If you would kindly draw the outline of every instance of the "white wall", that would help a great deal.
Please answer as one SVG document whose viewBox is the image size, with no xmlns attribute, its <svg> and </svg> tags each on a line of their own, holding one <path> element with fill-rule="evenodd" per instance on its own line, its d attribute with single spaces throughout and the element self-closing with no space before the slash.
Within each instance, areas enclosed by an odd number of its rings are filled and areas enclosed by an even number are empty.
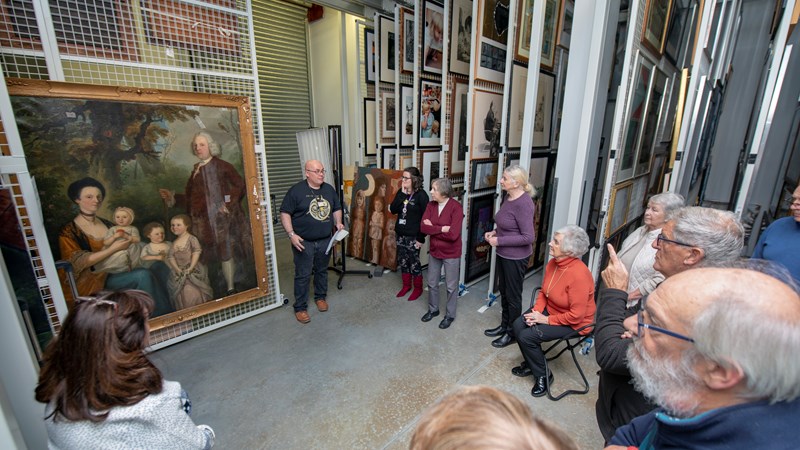
<svg viewBox="0 0 800 450">
<path fill-rule="evenodd" d="M 309 24 L 309 52 L 311 76 L 313 115 L 313 127 L 323 127 L 342 124 L 342 101 L 341 40 L 341 13 L 325 6 L 323 18 Z"/>
</svg>

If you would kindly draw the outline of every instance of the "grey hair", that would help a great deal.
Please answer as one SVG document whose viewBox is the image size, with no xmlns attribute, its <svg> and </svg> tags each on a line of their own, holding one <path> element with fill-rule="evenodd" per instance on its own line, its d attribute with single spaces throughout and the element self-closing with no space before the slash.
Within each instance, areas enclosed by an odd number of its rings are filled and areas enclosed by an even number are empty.
<svg viewBox="0 0 800 450">
<path fill-rule="evenodd" d="M 704 357 L 725 367 L 736 365 L 744 372 L 748 391 L 741 396 L 750 399 L 768 399 L 771 403 L 794 400 L 800 396 L 800 359 L 794 356 L 800 347 L 800 329 L 797 325 L 796 316 L 792 317 L 766 310 L 762 301 L 753 302 L 749 297 L 754 294 L 748 290 L 723 288 L 719 293 L 697 317 L 692 328 L 696 349 Z"/>
<path fill-rule="evenodd" d="M 562 241 L 560 245 L 561 251 L 572 257 L 579 258 L 587 252 L 590 244 L 589 238 L 584 229 L 576 225 L 567 225 L 555 231 L 555 234 L 562 234 Z"/>
<path fill-rule="evenodd" d="M 529 174 L 522 169 L 519 165 L 512 165 L 506 168 L 502 171 L 506 174 L 519 184 L 527 194 L 531 196 L 535 195 L 535 190 L 532 184 L 529 183 Z"/>
<path fill-rule="evenodd" d="M 744 243 L 744 229 L 742 225 L 732 212 L 702 207 L 684 207 L 674 216 L 674 239 L 701 248 L 704 252 L 704 258 L 698 263 L 697 267 L 714 267 L 723 266 L 739 257 L 742 251 Z"/>
<path fill-rule="evenodd" d="M 452 198 L 455 194 L 454 190 L 452 186 L 452 183 L 449 178 L 437 178 L 432 181 L 432 185 L 435 185 L 439 194 L 444 196 L 448 198 Z"/>
<path fill-rule="evenodd" d="M 200 131 L 195 134 L 190 142 L 190 150 L 194 155 L 194 147 L 195 141 L 197 137 L 204 137 L 207 141 L 209 148 L 210 154 L 213 156 L 218 156 L 222 153 L 219 145 L 211 135 L 211 134 L 205 131 Z"/>
<path fill-rule="evenodd" d="M 665 216 L 665 221 L 673 219 L 676 214 L 684 205 L 685 201 L 682 195 L 669 192 L 665 192 L 650 197 L 649 201 L 660 206 L 664 210 Z"/>
</svg>

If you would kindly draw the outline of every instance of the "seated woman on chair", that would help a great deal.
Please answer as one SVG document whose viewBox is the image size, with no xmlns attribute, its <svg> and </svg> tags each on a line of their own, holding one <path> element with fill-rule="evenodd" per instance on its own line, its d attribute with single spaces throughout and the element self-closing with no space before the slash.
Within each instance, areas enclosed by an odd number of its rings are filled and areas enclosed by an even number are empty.
<svg viewBox="0 0 800 450">
<path fill-rule="evenodd" d="M 579 258 L 588 251 L 589 239 L 585 231 L 576 225 L 568 225 L 555 232 L 549 244 L 550 260 L 546 266 L 541 288 L 533 306 L 514 322 L 513 327 L 517 341 L 524 360 L 519 366 L 512 369 L 512 374 L 522 377 L 534 375 L 534 386 L 530 395 L 539 397 L 546 394 L 548 384 L 553 382 L 553 375 L 546 373 L 546 359 L 541 347 L 542 343 L 562 338 L 576 330 L 593 322 L 595 311 L 594 282 L 588 267 Z M 580 334 L 591 333 L 588 328 Z"/>
</svg>

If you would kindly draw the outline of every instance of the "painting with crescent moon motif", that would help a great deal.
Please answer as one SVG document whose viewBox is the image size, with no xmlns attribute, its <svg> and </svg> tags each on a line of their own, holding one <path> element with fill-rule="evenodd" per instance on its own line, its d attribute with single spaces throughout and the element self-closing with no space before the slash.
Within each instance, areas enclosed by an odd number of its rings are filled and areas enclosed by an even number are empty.
<svg viewBox="0 0 800 450">
<path fill-rule="evenodd" d="M 360 167 L 357 171 L 353 185 L 350 218 L 350 240 L 348 244 L 348 255 L 396 271 L 396 235 L 394 229 L 396 216 L 388 211 L 388 206 L 396 194 L 400 190 L 402 171 Z"/>
</svg>

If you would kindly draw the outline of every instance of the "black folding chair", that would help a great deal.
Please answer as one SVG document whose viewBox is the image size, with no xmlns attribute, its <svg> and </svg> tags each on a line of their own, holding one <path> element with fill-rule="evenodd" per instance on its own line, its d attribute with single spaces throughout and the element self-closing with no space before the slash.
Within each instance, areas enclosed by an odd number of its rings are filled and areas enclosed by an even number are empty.
<svg viewBox="0 0 800 450">
<path fill-rule="evenodd" d="M 590 385 L 586 376 L 575 354 L 576 350 L 580 352 L 581 347 L 585 344 L 587 340 L 593 337 L 592 332 L 583 335 L 580 333 L 590 328 L 593 332 L 595 322 L 582 327 L 559 339 L 542 351 L 545 353 L 545 363 L 546 373 L 549 373 L 548 362 L 556 359 L 568 350 L 583 382 L 583 390 L 568 389 L 556 396 L 552 395 L 549 379 L 547 379 L 547 396 L 550 400 L 557 401 L 568 395 L 575 394 L 585 394 L 589 392 Z M 533 290 L 530 305 L 530 309 L 534 306 L 538 292 L 542 287 L 538 287 Z M 548 357 L 548 354 L 555 349 L 562 343 L 565 345 L 554 355 Z"/>
</svg>

